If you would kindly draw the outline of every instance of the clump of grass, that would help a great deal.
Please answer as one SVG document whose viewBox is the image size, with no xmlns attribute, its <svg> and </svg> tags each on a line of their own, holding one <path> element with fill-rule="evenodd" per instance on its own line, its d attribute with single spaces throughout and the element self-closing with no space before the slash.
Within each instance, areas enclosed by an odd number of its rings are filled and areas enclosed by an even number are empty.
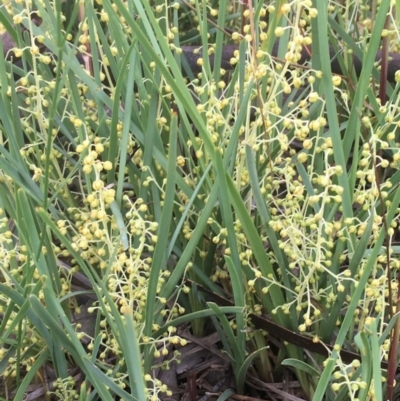
<svg viewBox="0 0 400 401">
<path fill-rule="evenodd" d="M 168 369 L 187 342 L 177 334 L 177 326 L 190 321 L 193 333 L 203 335 L 206 322 L 212 321 L 231 362 L 237 393 L 245 393 L 248 367 L 264 381 L 281 380 L 281 368 L 289 365 L 307 400 L 383 400 L 386 376 L 381 361 L 389 360 L 388 396 L 391 400 L 396 361 L 395 336 L 398 263 L 396 241 L 400 195 L 398 188 L 398 83 L 387 83 L 384 99 L 379 96 L 375 58 L 384 26 L 391 28 L 394 6 L 384 0 L 372 11 L 366 1 L 337 8 L 333 2 L 292 1 L 239 5 L 225 1 L 207 4 L 104 0 L 93 5 L 9 2 L 1 9 L 0 20 L 16 46 L 0 60 L 1 106 L 0 180 L 1 244 L 1 370 L 4 380 L 4 396 L 22 399 L 30 384 L 39 381 L 56 397 L 159 399 L 173 392 L 155 376 L 154 358 L 166 357 L 161 364 Z M 299 338 L 329 345 L 329 358 L 307 351 L 286 339 L 274 356 L 266 333 L 250 319 L 251 314 L 266 315 L 274 324 L 292 331 Z M 182 44 L 202 45 L 196 57 L 198 73 L 185 74 Z M 233 300 L 234 306 L 218 305 L 187 284 Z M 238 44 L 225 69 L 225 43 Z M 342 350 L 358 352 L 362 361 L 344 361 Z M 361 71 L 353 71 L 353 57 L 347 49 L 363 60 Z M 330 58 L 334 57 L 342 73 L 332 73 Z M 89 327 L 76 322 L 86 309 Z M 34 10 L 41 20 L 36 26 L 29 17 Z M 390 45 L 394 50 L 398 39 L 393 29 Z M 307 65 L 301 65 L 305 49 L 310 55 Z M 196 32 L 184 33 L 183 28 L 195 24 Z M 12 56 L 21 56 L 20 63 L 13 63 Z M 44 381 L 42 368 L 52 381 Z"/>
</svg>

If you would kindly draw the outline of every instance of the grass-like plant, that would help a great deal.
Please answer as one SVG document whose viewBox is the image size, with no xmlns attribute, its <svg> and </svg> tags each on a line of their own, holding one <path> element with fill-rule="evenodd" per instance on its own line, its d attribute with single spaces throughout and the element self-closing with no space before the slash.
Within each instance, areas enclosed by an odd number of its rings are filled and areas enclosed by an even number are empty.
<svg viewBox="0 0 400 401">
<path fill-rule="evenodd" d="M 93 2 L 5 1 L 0 10 L 4 55 L 0 57 L 0 366 L 2 399 L 22 400 L 36 383 L 58 399 L 155 400 L 172 396 L 173 391 L 155 375 L 159 366 L 168 369 L 188 343 L 177 331 L 186 323 L 197 338 L 216 330 L 233 371 L 234 388 L 221 394 L 220 399 L 248 392 L 248 384 L 280 382 L 286 370 L 300 385 L 303 400 L 394 400 L 399 334 L 398 274 L 399 162 L 399 76 L 393 72 L 398 44 L 396 4 L 388 0 L 344 2 L 302 0 L 261 2 L 104 0 Z"/>
</svg>

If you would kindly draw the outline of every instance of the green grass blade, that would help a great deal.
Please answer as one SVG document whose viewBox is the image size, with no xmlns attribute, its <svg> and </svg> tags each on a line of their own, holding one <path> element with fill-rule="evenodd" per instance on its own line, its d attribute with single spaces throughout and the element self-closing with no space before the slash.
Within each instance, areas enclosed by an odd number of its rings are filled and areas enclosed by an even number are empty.
<svg viewBox="0 0 400 401">
<path fill-rule="evenodd" d="M 153 323 L 158 281 L 161 269 L 164 268 L 166 261 L 166 251 L 168 244 L 173 209 L 175 196 L 175 184 L 177 149 L 177 115 L 173 113 L 171 125 L 169 147 L 169 161 L 167 173 L 167 181 L 166 185 L 163 209 L 158 231 L 158 237 L 154 252 L 148 286 L 145 323 L 144 331 L 145 335 L 151 337 Z M 146 360 L 145 372 L 150 369 L 149 363 L 150 359 L 148 355 L 150 348 L 146 346 L 145 351 L 145 362 Z"/>
<path fill-rule="evenodd" d="M 316 377 L 320 376 L 320 372 L 319 372 L 314 368 L 308 364 L 303 361 L 291 358 L 287 358 L 289 359 L 285 359 L 282 363 L 282 365 L 286 366 L 290 366 L 303 371 L 312 376 Z"/>
<path fill-rule="evenodd" d="M 136 333 L 136 330 L 132 316 L 132 311 L 130 310 L 124 313 L 125 326 L 124 329 L 123 333 L 126 346 L 124 353 L 124 357 L 126 361 L 129 377 L 130 387 L 133 394 L 133 398 L 137 400 L 146 400 L 147 398 L 145 389 L 146 389 L 142 367 L 142 362 L 140 349 Z"/>
<path fill-rule="evenodd" d="M 16 393 L 13 399 L 15 401 L 22 401 L 26 399 L 26 391 L 29 386 L 37 374 L 40 369 L 41 369 L 48 358 L 50 354 L 48 349 L 46 348 L 35 361 L 24 378 L 20 384 Z"/>
<path fill-rule="evenodd" d="M 243 392 L 245 381 L 248 369 L 255 358 L 259 355 L 264 351 L 270 347 L 263 347 L 258 349 L 254 352 L 247 356 L 240 368 L 237 374 L 237 388 L 240 395 Z"/>
<path fill-rule="evenodd" d="M 361 366 L 361 380 L 366 383 L 365 387 L 360 389 L 358 395 L 360 401 L 368 399 L 368 394 L 371 383 L 372 372 L 373 366 L 372 367 L 373 361 L 371 355 L 371 351 L 369 342 L 366 333 L 357 333 L 355 337 L 354 336 L 354 341 L 358 348 L 360 352 L 362 361 Z"/>
</svg>

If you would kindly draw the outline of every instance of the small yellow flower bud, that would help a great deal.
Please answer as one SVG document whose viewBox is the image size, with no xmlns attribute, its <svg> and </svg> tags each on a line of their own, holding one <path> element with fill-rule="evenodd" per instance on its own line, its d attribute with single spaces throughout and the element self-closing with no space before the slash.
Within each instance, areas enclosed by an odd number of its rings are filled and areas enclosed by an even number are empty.
<svg viewBox="0 0 400 401">
<path fill-rule="evenodd" d="M 284 33 L 284 28 L 282 27 L 277 27 L 275 30 L 275 36 L 277 37 L 281 37 Z"/>
<path fill-rule="evenodd" d="M 95 190 L 99 190 L 103 188 L 104 186 L 104 182 L 100 180 L 95 180 L 92 185 L 93 189 Z"/>
<path fill-rule="evenodd" d="M 334 75 L 332 78 L 332 82 L 335 87 L 339 86 L 341 82 L 341 77 L 337 75 Z"/>
</svg>

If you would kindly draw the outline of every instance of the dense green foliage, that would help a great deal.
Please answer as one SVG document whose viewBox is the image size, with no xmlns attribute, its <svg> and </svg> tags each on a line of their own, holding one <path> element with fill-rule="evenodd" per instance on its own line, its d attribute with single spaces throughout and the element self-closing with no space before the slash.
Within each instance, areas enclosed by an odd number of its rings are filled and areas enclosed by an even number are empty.
<svg viewBox="0 0 400 401">
<path fill-rule="evenodd" d="M 397 230 L 400 210 L 399 89 L 396 75 L 388 76 L 386 51 L 397 52 L 399 45 L 397 1 L 358 1 L 282 0 L 238 2 L 224 0 L 160 1 L 124 0 L 68 1 L 33 0 L 4 2 L 0 10 L 4 55 L 0 57 L 0 362 L 2 399 L 22 400 L 37 383 L 60 399 L 122 400 L 156 400 L 171 396 L 174 391 L 156 377 L 156 367 L 170 368 L 173 361 L 179 361 L 188 341 L 178 332 L 184 326 L 199 338 L 216 330 L 233 372 L 234 388 L 219 397 L 224 401 L 231 393 L 246 394 L 251 380 L 247 374 L 249 367 L 260 383 L 281 382 L 290 370 L 290 380 L 300 382 L 302 399 L 320 401 L 392 399 L 400 327 L 396 320 L 400 261 Z M 194 50 L 183 45 L 201 45 L 191 72 L 184 55 Z M 227 59 L 226 44 L 238 45 Z M 256 317 L 267 320 L 269 334 Z M 287 328 L 285 339 L 273 331 Z M 375 59 L 380 46 L 383 56 Z"/>
</svg>

